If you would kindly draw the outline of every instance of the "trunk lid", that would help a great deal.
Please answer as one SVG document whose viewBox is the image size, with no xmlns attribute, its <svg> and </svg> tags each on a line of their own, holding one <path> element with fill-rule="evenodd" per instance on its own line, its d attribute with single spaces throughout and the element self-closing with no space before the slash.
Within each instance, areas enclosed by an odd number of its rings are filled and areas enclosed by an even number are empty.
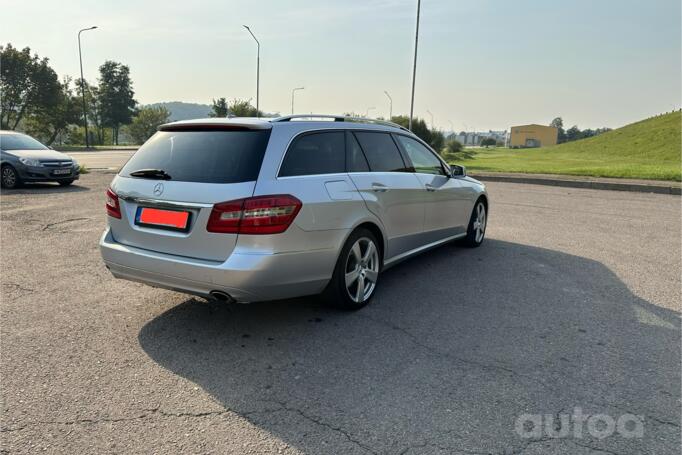
<svg viewBox="0 0 682 455">
<path fill-rule="evenodd" d="M 210 130 L 197 129 L 196 125 L 186 130 L 175 126 L 172 131 L 160 131 L 139 149 L 112 182 L 111 189 L 118 195 L 121 212 L 121 219 L 109 217 L 109 223 L 114 240 L 122 244 L 168 254 L 213 261 L 226 261 L 236 244 L 237 234 L 207 232 L 206 226 L 214 204 L 252 196 L 269 136 L 269 129 L 240 129 L 218 130 L 213 125 Z M 144 208 L 189 212 L 187 231 L 173 230 L 140 222 L 140 211 Z M 151 173 L 149 178 L 130 176 L 141 169 L 161 170 L 170 177 L 163 179 Z"/>
</svg>

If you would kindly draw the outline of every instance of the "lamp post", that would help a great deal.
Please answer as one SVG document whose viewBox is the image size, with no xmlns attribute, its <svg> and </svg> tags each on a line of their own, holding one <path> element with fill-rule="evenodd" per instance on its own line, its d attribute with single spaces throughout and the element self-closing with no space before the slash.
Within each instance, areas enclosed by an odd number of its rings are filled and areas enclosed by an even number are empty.
<svg viewBox="0 0 682 455">
<path fill-rule="evenodd" d="M 385 95 L 388 97 L 389 101 L 389 121 L 392 121 L 392 98 L 390 95 L 387 91 L 384 91 Z"/>
<path fill-rule="evenodd" d="M 452 133 L 454 134 L 455 130 L 454 132 L 454 125 L 452 121 L 450 120 L 448 120 L 449 125 L 450 123 Z"/>
<path fill-rule="evenodd" d="M 420 6 L 421 0 L 417 0 L 417 5 L 416 28 L 415 36 L 414 59 L 413 67 L 411 96 L 410 111 L 408 129 L 412 129 L 413 116 L 414 100 L 415 89 L 416 73 L 417 57 L 418 45 L 419 25 L 420 13 Z"/>
<path fill-rule="evenodd" d="M 372 110 L 376 109 L 376 107 L 368 107 L 366 111 L 366 113 L 365 118 L 369 118 L 369 112 Z"/>
<path fill-rule="evenodd" d="M 305 87 L 297 87 L 292 90 L 291 110 L 291 112 L 292 116 L 294 113 L 294 96 L 296 91 L 305 89 Z"/>
<path fill-rule="evenodd" d="M 257 116 L 258 118 L 260 113 L 259 108 L 259 72 L 260 50 L 260 44 L 258 40 L 247 25 L 242 25 L 250 34 L 257 43 L 257 85 L 256 102 Z"/>
<path fill-rule="evenodd" d="M 425 111 L 430 115 L 431 121 L 431 128 L 433 131 L 434 127 L 434 117 L 432 113 L 429 110 Z"/>
<path fill-rule="evenodd" d="M 85 134 L 85 142 L 86 148 L 89 148 L 88 121 L 87 123 L 87 112 L 85 94 L 85 83 L 83 73 L 82 57 L 81 46 L 81 41 L 80 36 L 83 31 L 93 30 L 97 28 L 97 26 L 93 26 L 91 27 L 79 30 L 78 35 L 78 43 L 79 57 L 81 80 L 81 87 L 82 97 L 83 111 Z"/>
</svg>

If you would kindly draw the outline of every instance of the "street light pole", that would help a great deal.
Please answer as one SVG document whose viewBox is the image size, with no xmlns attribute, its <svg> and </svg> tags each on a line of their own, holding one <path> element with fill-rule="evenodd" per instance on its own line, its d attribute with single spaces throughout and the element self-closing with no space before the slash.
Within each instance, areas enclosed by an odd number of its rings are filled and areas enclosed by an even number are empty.
<svg viewBox="0 0 682 455">
<path fill-rule="evenodd" d="M 387 91 L 384 91 L 385 95 L 388 97 L 389 101 L 389 121 L 392 121 L 392 98 L 390 95 Z"/>
<path fill-rule="evenodd" d="M 372 110 L 376 109 L 376 107 L 368 107 L 366 113 L 365 118 L 369 118 L 369 112 Z"/>
<path fill-rule="evenodd" d="M 413 67 L 411 96 L 410 113 L 409 120 L 408 129 L 412 130 L 413 117 L 414 99 L 415 90 L 416 72 L 417 59 L 418 43 L 419 30 L 420 10 L 420 6 L 421 0 L 417 0 L 417 5 L 416 28 L 415 36 L 414 59 Z"/>
<path fill-rule="evenodd" d="M 426 112 L 430 115 L 431 119 L 431 128 L 433 131 L 434 127 L 434 117 L 432 113 L 428 110 Z"/>
<path fill-rule="evenodd" d="M 292 116 L 294 113 L 294 96 L 296 91 L 300 90 L 304 90 L 305 87 L 297 87 L 292 90 L 291 110 L 291 112 Z"/>
<path fill-rule="evenodd" d="M 256 42 L 257 44 L 257 85 L 256 102 L 257 116 L 258 118 L 260 113 L 259 108 L 259 72 L 260 50 L 260 44 L 258 40 L 247 25 L 243 25 L 243 27 L 247 29 L 247 30 Z"/>
<path fill-rule="evenodd" d="M 85 142 L 86 148 L 89 148 L 88 121 L 87 123 L 87 112 L 85 94 L 85 83 L 83 73 L 82 57 L 81 46 L 81 41 L 80 36 L 83 31 L 93 30 L 97 28 L 97 26 L 93 26 L 91 27 L 79 30 L 78 35 L 78 43 L 79 57 L 81 80 L 81 87 L 82 97 L 83 111 L 85 134 Z"/>
</svg>

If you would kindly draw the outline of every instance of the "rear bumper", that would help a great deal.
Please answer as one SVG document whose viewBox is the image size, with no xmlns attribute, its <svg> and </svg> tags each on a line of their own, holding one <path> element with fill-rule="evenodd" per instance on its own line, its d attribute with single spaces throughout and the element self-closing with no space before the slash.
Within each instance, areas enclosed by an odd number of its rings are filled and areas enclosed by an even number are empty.
<svg viewBox="0 0 682 455">
<path fill-rule="evenodd" d="M 258 253 L 248 254 L 233 252 L 225 262 L 209 261 L 165 254 L 128 246 L 116 242 L 108 227 L 100 241 L 100 249 L 104 262 L 115 277 L 144 283 L 154 286 L 206 297 L 213 290 L 224 291 L 238 302 L 246 302 L 281 299 L 321 293 L 332 275 L 338 252 L 332 249 L 270 254 Z"/>
</svg>

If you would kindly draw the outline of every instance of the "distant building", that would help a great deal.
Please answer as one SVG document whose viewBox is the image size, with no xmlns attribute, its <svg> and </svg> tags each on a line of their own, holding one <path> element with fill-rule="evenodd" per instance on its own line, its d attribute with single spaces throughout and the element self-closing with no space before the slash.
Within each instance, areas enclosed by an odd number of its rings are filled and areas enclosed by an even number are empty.
<svg viewBox="0 0 682 455">
<path fill-rule="evenodd" d="M 509 147 L 515 148 L 524 147 L 528 148 L 556 145 L 558 138 L 558 129 L 554 127 L 534 124 L 529 125 L 515 126 L 511 128 L 511 132 L 509 138 Z"/>
<path fill-rule="evenodd" d="M 462 132 L 458 134 L 453 133 L 450 137 L 453 137 L 459 142 L 466 146 L 479 146 L 482 140 L 488 138 L 492 138 L 499 142 L 505 143 L 508 135 L 506 131 L 493 131 L 491 130 L 487 132 Z"/>
</svg>

